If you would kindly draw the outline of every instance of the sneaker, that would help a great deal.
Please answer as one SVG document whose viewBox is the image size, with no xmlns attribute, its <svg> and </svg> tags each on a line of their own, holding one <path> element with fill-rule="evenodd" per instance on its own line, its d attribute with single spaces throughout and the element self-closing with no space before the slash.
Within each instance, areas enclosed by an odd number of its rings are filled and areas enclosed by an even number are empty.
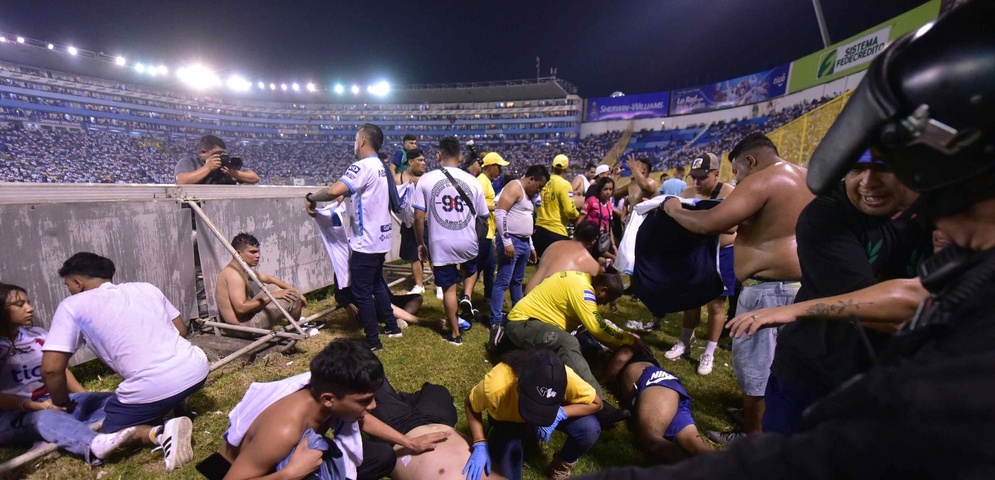
<svg viewBox="0 0 995 480">
<path fill-rule="evenodd" d="M 437 299 L 442 300 L 443 300 L 444 297 L 442 288 L 440 287 L 436 287 L 436 295 Z"/>
<path fill-rule="evenodd" d="M 458 318 L 458 326 L 461 331 L 466 331 L 472 328 L 472 323 L 467 320 L 463 318 Z"/>
<path fill-rule="evenodd" d="M 462 345 L 462 335 L 459 335 L 455 338 L 450 336 L 449 332 L 443 331 L 441 334 L 442 338 L 451 344 L 458 346 Z"/>
<path fill-rule="evenodd" d="M 645 332 L 650 332 L 658 326 L 654 319 L 644 323 L 644 322 L 637 320 L 629 320 L 626 324 L 626 329 L 633 331 Z"/>
<path fill-rule="evenodd" d="M 385 327 L 382 332 L 384 334 L 389 338 L 398 338 L 404 336 L 399 326 L 393 328 Z"/>
<path fill-rule="evenodd" d="M 621 409 L 614 406 L 607 402 L 603 402 L 603 409 L 595 414 L 596 418 L 604 431 L 611 428 L 617 423 L 629 419 L 631 416 L 631 412 L 626 409 Z"/>
<path fill-rule="evenodd" d="M 502 342 L 505 334 L 505 327 L 500 324 L 495 324 L 490 327 L 490 330 L 488 342 L 486 346 L 486 349 L 491 352 L 496 351 Z"/>
<path fill-rule="evenodd" d="M 714 431 L 707 431 L 706 434 L 707 438 L 720 445 L 728 445 L 737 440 L 746 437 L 745 433 L 737 431 L 724 432 Z"/>
<path fill-rule="evenodd" d="M 162 450 L 165 456 L 166 471 L 172 471 L 193 460 L 193 453 L 191 444 L 192 428 L 192 421 L 186 417 L 176 417 L 165 423 L 155 441 L 158 446 L 152 451 Z"/>
<path fill-rule="evenodd" d="M 565 462 L 558 455 L 554 455 L 553 460 L 547 468 L 546 473 L 547 478 L 554 480 L 564 480 L 570 477 L 571 471 L 576 462 Z"/>
<path fill-rule="evenodd" d="M 410 290 L 409 290 L 408 294 L 422 294 L 426 291 L 423 285 L 416 285 Z"/>
<path fill-rule="evenodd" d="M 90 444 L 90 450 L 95 458 L 102 459 L 125 443 L 133 436 L 136 429 L 135 427 L 128 427 L 117 432 L 109 434 L 99 434 L 94 437 Z"/>
<path fill-rule="evenodd" d="M 398 327 L 398 328 L 402 330 L 407 328 L 409 325 L 406 321 L 399 319 L 396 320 Z"/>
<path fill-rule="evenodd" d="M 381 344 L 377 345 L 369 346 L 370 350 L 370 351 L 375 352 L 383 350 L 383 346 L 384 345 Z"/>
<path fill-rule="evenodd" d="M 675 361 L 689 353 L 690 345 L 693 345 L 695 338 L 692 336 L 690 344 L 686 345 L 681 341 L 679 341 L 664 354 L 665 358 L 672 361 Z"/>
<path fill-rule="evenodd" d="M 473 306 L 470 297 L 466 295 L 463 295 L 459 302 L 459 306 L 460 316 L 466 318 L 476 318 L 478 312 Z"/>
<path fill-rule="evenodd" d="M 706 376 L 712 372 L 714 359 L 712 354 L 701 354 L 699 365 L 697 371 L 699 375 Z"/>
</svg>

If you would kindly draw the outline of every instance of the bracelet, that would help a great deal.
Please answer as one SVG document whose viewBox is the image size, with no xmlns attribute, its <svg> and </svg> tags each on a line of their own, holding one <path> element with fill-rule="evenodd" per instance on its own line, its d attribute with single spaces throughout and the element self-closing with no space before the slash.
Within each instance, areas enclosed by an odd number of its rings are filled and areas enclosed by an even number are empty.
<svg viewBox="0 0 995 480">
<path fill-rule="evenodd" d="M 473 443 L 474 446 L 478 444 L 487 444 L 487 440 L 485 439 L 483 440 L 475 440 Z"/>
<path fill-rule="evenodd" d="M 312 192 L 308 192 L 305 196 L 306 201 L 310 202 L 311 203 L 316 203 L 315 201 L 311 199 Z"/>
<path fill-rule="evenodd" d="M 25 406 L 25 405 L 32 400 L 29 399 L 26 399 L 22 400 L 19 406 L 19 410 L 24 411 L 26 411 Z"/>
</svg>

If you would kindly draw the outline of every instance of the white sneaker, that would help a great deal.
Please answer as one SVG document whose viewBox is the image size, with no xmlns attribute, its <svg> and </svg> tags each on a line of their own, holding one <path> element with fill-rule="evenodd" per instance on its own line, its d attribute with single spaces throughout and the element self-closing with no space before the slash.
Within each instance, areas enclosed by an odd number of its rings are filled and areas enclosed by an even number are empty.
<svg viewBox="0 0 995 480">
<path fill-rule="evenodd" d="M 408 327 L 408 323 L 405 321 L 400 319 L 396 319 L 397 324 L 399 329 L 405 329 Z"/>
<path fill-rule="evenodd" d="M 669 360 L 674 361 L 680 358 L 688 353 L 690 345 L 686 345 L 681 341 L 679 341 L 663 355 Z M 694 344 L 694 337 L 691 338 L 690 344 Z"/>
<path fill-rule="evenodd" d="M 131 438 L 134 434 L 136 427 L 129 427 L 114 433 L 108 434 L 99 434 L 94 437 L 90 444 L 90 451 L 97 459 L 104 459 L 110 453 L 118 448 Z"/>
<path fill-rule="evenodd" d="M 626 329 L 633 331 L 637 331 L 646 333 L 651 331 L 655 329 L 657 325 L 655 320 L 651 320 L 646 322 L 645 323 L 639 320 L 630 320 L 626 322 Z"/>
<path fill-rule="evenodd" d="M 410 294 L 422 294 L 426 291 L 423 285 L 416 285 L 407 293 Z"/>
<path fill-rule="evenodd" d="M 193 455 L 191 443 L 192 429 L 192 421 L 186 417 L 176 417 L 166 422 L 163 427 L 162 431 L 156 439 L 157 447 L 152 451 L 161 450 L 165 453 L 165 462 L 167 471 L 172 471 L 193 460 Z"/>
<path fill-rule="evenodd" d="M 712 372 L 714 359 L 712 354 L 705 353 L 701 355 L 699 365 L 697 370 L 698 374 L 704 376 L 708 375 Z"/>
<path fill-rule="evenodd" d="M 437 299 L 442 300 L 443 298 L 443 291 L 441 287 L 436 287 L 436 295 Z"/>
</svg>

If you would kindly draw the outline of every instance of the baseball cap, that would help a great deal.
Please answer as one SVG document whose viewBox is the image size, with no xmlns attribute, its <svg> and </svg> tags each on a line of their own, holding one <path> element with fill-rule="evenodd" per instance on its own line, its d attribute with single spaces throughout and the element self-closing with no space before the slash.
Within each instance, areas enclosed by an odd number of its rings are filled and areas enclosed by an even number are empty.
<svg viewBox="0 0 995 480">
<path fill-rule="evenodd" d="M 537 351 L 520 369 L 518 373 L 519 413 L 525 422 L 537 426 L 547 426 L 552 424 L 563 401 L 567 384 L 566 371 L 563 362 L 550 350 L 543 349 Z"/>
<path fill-rule="evenodd" d="M 552 167 L 564 169 L 568 167 L 568 156 L 561 154 L 555 156 L 552 162 Z"/>
<path fill-rule="evenodd" d="M 508 166 L 509 162 L 505 161 L 497 152 L 490 152 L 483 157 L 482 164 L 485 167 L 491 165 Z"/>
<path fill-rule="evenodd" d="M 701 178 L 707 176 L 708 173 L 713 170 L 719 170 L 721 166 L 720 164 L 720 160 L 715 154 L 709 153 L 703 153 L 702 155 L 692 160 L 690 174 L 692 177 Z"/>
<path fill-rule="evenodd" d="M 610 168 L 608 165 L 600 164 L 602 165 L 598 165 L 595 171 L 595 176 L 599 175 L 610 172 Z"/>
</svg>

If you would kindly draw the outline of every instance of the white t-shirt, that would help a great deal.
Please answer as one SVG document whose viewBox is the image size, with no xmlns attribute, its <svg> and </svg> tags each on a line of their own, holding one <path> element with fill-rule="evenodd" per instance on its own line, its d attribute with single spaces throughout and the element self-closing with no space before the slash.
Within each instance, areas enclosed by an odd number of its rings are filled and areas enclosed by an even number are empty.
<svg viewBox="0 0 995 480">
<path fill-rule="evenodd" d="M 350 244 L 353 251 L 371 254 L 390 252 L 392 221 L 390 216 L 388 186 L 384 163 L 375 155 L 352 163 L 340 179 L 349 189 L 352 202 L 350 210 L 351 232 Z"/>
<path fill-rule="evenodd" d="M 422 176 L 417 185 L 413 201 L 413 208 L 426 212 L 426 223 L 429 240 L 429 251 L 433 266 L 459 264 L 476 258 L 478 251 L 478 243 L 473 216 L 458 192 L 441 170 L 430 171 Z M 478 216 L 486 217 L 490 214 L 479 182 L 470 174 L 456 167 L 444 167 L 450 173 L 472 202 Z"/>
<path fill-rule="evenodd" d="M 84 342 L 102 361 L 124 378 L 116 391 L 119 402 L 127 404 L 150 403 L 176 395 L 200 382 L 209 372 L 208 360 L 203 351 L 181 337 L 172 321 L 180 314 L 157 287 L 147 283 L 125 283 L 118 285 L 108 282 L 97 288 L 68 297 L 60 303 L 53 317 L 48 337 L 42 351 L 74 353 Z"/>
<path fill-rule="evenodd" d="M 416 188 L 416 183 L 408 181 L 397 186 L 398 195 L 401 201 L 401 211 L 398 215 L 398 217 L 403 223 L 405 227 L 410 228 L 413 226 L 414 220 L 414 216 L 412 204 L 413 195 Z"/>
<path fill-rule="evenodd" d="M 0 359 L 3 363 L 0 367 L 0 393 L 8 394 L 21 398 L 29 398 L 35 401 L 43 401 L 49 398 L 48 392 L 41 374 L 41 366 L 42 350 L 47 334 L 44 329 L 37 327 L 21 327 L 18 332 L 18 337 L 12 344 L 7 338 L 0 338 Z"/>
<path fill-rule="evenodd" d="M 337 288 L 342 289 L 350 286 L 349 261 L 351 254 L 349 243 L 348 221 L 347 217 L 348 213 L 344 202 L 331 204 L 315 210 L 315 220 L 332 264 Z"/>
</svg>

